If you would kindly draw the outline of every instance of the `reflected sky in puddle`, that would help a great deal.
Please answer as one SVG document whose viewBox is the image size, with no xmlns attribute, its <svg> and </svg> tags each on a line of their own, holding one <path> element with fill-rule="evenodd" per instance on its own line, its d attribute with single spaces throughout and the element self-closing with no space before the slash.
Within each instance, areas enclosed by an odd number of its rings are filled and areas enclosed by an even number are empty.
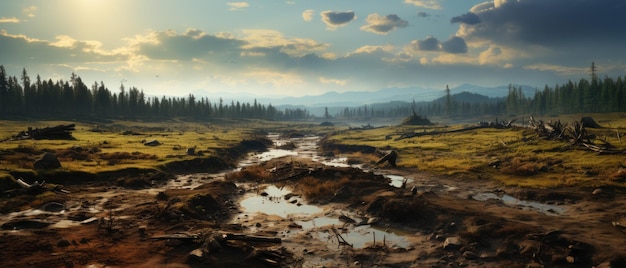
<svg viewBox="0 0 626 268">
<path fill-rule="evenodd" d="M 407 185 L 415 183 L 413 182 L 415 181 L 411 178 L 407 178 L 403 176 L 397 175 L 386 174 L 383 176 L 390 179 L 390 185 L 396 187 L 396 188 L 400 188 L 402 185 L 405 179 L 406 179 L 406 181 Z"/>
<path fill-rule="evenodd" d="M 518 206 L 529 209 L 535 210 L 543 213 L 547 215 L 557 215 L 565 213 L 565 208 L 559 206 L 553 205 L 544 204 L 535 202 L 520 200 L 516 198 L 506 194 L 502 195 L 498 195 L 494 193 L 481 193 L 472 196 L 472 198 L 479 201 L 496 200 L 501 200 L 505 205 L 512 206 Z"/>
<path fill-rule="evenodd" d="M 310 232 L 318 239 L 329 244 L 329 247 L 337 247 L 337 236 L 331 230 L 331 228 L 336 228 L 343 238 L 355 248 L 362 248 L 373 245 L 374 238 L 378 245 L 382 245 L 383 238 L 387 246 L 406 247 L 410 247 L 410 242 L 405 238 L 392 232 L 387 232 L 369 225 L 364 225 L 355 227 L 353 224 L 347 224 L 339 220 L 339 214 L 348 215 L 358 221 L 362 219 L 345 211 L 328 211 L 323 216 L 324 210 L 318 206 L 304 204 L 304 202 L 300 197 L 294 196 L 289 196 L 291 190 L 287 188 L 280 188 L 270 185 L 254 193 L 249 193 L 244 196 L 240 202 L 243 212 L 234 219 L 248 220 L 257 216 L 272 215 L 293 219 L 296 224 L 300 226 L 297 230 L 290 230 L 288 235 L 292 235 L 303 232 Z M 252 232 L 258 229 L 251 229 Z"/>
<path fill-rule="evenodd" d="M 324 210 L 316 206 L 303 204 L 301 198 L 296 196 L 291 196 L 288 200 L 284 197 L 292 191 L 286 188 L 279 188 L 275 186 L 269 186 L 258 193 L 249 193 L 244 196 L 240 204 L 244 211 L 243 214 L 254 213 L 261 213 L 271 215 L 276 215 L 285 218 L 296 215 L 310 215 L 320 213 Z"/>
<path fill-rule="evenodd" d="M 411 245 L 407 239 L 392 232 L 386 232 L 377 228 L 365 225 L 353 228 L 338 230 L 339 233 L 344 240 L 355 248 L 364 248 L 370 246 L 374 246 L 374 241 L 377 246 L 383 246 L 383 241 L 387 247 L 396 247 L 407 248 Z M 337 247 L 338 239 L 334 232 L 327 230 L 316 232 L 319 239 L 329 243 L 329 247 Z"/>
</svg>

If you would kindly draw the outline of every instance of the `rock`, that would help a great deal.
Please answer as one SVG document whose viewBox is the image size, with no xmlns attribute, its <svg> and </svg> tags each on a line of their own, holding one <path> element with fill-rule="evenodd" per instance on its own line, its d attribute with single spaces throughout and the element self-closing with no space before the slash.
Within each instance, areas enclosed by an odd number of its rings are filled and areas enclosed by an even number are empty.
<svg viewBox="0 0 626 268">
<path fill-rule="evenodd" d="M 501 166 L 502 162 L 500 159 L 495 159 L 491 161 L 487 164 L 490 166 L 494 168 L 497 168 Z"/>
<path fill-rule="evenodd" d="M 50 223 L 37 220 L 21 219 L 16 219 L 3 224 L 2 223 L 1 229 L 8 230 L 34 229 L 41 229 L 49 226 L 51 224 Z"/>
<path fill-rule="evenodd" d="M 367 224 L 372 225 L 376 224 L 378 223 L 380 219 L 377 217 L 371 217 L 373 218 L 369 218 L 367 221 Z"/>
<path fill-rule="evenodd" d="M 143 144 L 146 146 L 157 146 L 162 144 L 157 140 L 150 140 L 152 141 L 147 141 Z"/>
<path fill-rule="evenodd" d="M 189 148 L 186 150 L 186 154 L 192 156 L 196 155 L 196 153 L 195 148 Z"/>
<path fill-rule="evenodd" d="M 66 239 L 61 239 L 57 242 L 57 246 L 60 247 L 66 247 L 70 245 L 70 242 Z"/>
<path fill-rule="evenodd" d="M 449 237 L 445 239 L 443 243 L 443 248 L 447 250 L 452 250 L 457 249 L 461 247 L 461 241 L 459 237 Z"/>
<path fill-rule="evenodd" d="M 56 156 L 50 153 L 44 153 L 41 157 L 34 162 L 34 169 L 54 169 L 59 168 L 61 167 L 61 163 L 59 161 Z"/>
<path fill-rule="evenodd" d="M 464 258 L 470 260 L 475 260 L 479 258 L 480 257 L 477 253 L 473 251 L 468 250 L 464 252 L 463 255 Z"/>
<path fill-rule="evenodd" d="M 603 193 L 603 190 L 599 188 L 595 189 L 592 193 L 592 195 L 598 195 Z"/>
<path fill-rule="evenodd" d="M 41 210 L 49 212 L 60 212 L 64 210 L 65 208 L 66 207 L 62 204 L 57 202 L 49 202 L 40 207 Z"/>
</svg>

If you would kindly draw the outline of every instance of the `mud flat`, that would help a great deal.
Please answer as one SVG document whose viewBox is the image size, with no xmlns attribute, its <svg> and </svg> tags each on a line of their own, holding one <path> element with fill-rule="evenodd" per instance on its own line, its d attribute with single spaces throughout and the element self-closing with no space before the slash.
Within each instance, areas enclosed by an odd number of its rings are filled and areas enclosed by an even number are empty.
<svg viewBox="0 0 626 268">
<path fill-rule="evenodd" d="M 3 266 L 26 267 L 504 267 L 624 267 L 626 242 L 626 200 L 624 193 L 613 189 L 590 191 L 586 189 L 529 189 L 504 187 L 495 181 L 442 177 L 411 169 L 372 168 L 365 159 L 358 166 L 349 164 L 342 156 L 319 157 L 316 137 L 283 138 L 274 135 L 275 147 L 264 153 L 251 154 L 236 168 L 217 172 L 148 177 L 147 184 L 120 184 L 114 181 L 91 180 L 83 184 L 46 184 L 42 187 L 5 193 L 1 200 L 4 208 L 17 208 L 0 215 L 0 257 Z M 293 143 L 293 148 L 284 147 L 288 143 Z"/>
</svg>

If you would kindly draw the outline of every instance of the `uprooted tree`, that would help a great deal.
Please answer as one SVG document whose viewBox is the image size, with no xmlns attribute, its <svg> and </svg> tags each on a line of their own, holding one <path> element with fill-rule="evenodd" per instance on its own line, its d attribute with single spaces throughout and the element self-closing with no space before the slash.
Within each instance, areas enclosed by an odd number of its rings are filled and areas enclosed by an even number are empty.
<svg viewBox="0 0 626 268">
<path fill-rule="evenodd" d="M 538 136 L 550 140 L 556 140 L 567 141 L 574 145 L 580 145 L 598 153 L 609 154 L 624 154 L 626 151 L 615 149 L 617 148 L 605 139 L 598 139 L 597 135 L 588 132 L 586 128 L 603 128 L 590 117 L 584 117 L 579 121 L 575 121 L 568 125 L 567 123 L 563 123 L 559 120 L 555 121 L 544 122 L 541 120 L 535 120 L 535 118 L 531 116 L 529 121 L 530 127 L 534 129 Z M 598 140 L 603 144 L 598 145 L 594 142 Z M 617 134 L 619 139 L 621 139 L 619 132 Z"/>
</svg>

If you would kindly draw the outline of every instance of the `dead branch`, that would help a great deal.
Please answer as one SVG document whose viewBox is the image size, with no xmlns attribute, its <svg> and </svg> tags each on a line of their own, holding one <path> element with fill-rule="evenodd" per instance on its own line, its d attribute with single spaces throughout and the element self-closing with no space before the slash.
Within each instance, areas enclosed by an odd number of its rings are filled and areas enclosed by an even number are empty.
<svg viewBox="0 0 626 268">
<path fill-rule="evenodd" d="M 222 239 L 226 241 L 231 240 L 245 241 L 252 242 L 256 242 L 275 243 L 279 244 L 283 241 L 279 238 L 267 237 L 257 236 L 238 234 L 227 233 L 229 234 L 223 234 Z"/>
</svg>

